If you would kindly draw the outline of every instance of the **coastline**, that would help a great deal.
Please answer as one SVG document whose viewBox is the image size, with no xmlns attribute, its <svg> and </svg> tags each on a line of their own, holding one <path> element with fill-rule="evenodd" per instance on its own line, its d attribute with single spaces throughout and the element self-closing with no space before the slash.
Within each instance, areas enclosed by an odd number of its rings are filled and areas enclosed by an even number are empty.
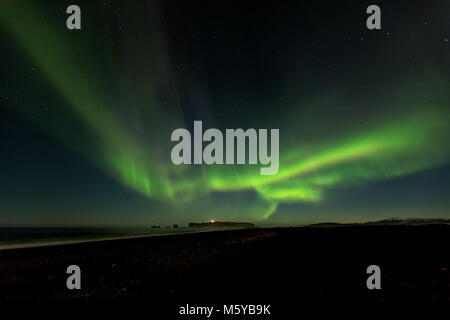
<svg viewBox="0 0 450 320">
<path fill-rule="evenodd" d="M 266 303 L 285 308 L 295 305 L 296 301 L 311 302 L 353 301 L 375 303 L 404 301 L 439 302 L 450 301 L 450 258 L 445 254 L 450 237 L 450 225 L 430 225 L 426 226 L 370 226 L 327 228 L 289 228 L 224 230 L 220 232 L 201 232 L 81 243 L 61 246 L 51 246 L 0 251 L 0 301 L 36 301 L 82 302 L 112 300 L 133 302 L 146 301 L 156 306 L 166 301 L 177 304 L 209 301 L 213 303 L 242 303 L 249 300 L 255 303 Z M 366 287 L 366 267 L 372 264 L 380 265 L 382 275 L 382 290 L 369 291 Z M 67 290 L 66 285 L 67 275 L 66 270 L 69 265 L 77 265 L 81 268 L 82 284 L 81 290 Z"/>
</svg>

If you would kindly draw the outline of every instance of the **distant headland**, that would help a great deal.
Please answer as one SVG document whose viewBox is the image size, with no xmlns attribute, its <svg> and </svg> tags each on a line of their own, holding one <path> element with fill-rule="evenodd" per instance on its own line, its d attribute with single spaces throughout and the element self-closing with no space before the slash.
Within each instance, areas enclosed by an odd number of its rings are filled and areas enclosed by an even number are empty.
<svg viewBox="0 0 450 320">
<path fill-rule="evenodd" d="M 256 226 L 255 225 L 251 223 L 241 222 L 233 222 L 225 221 L 227 222 L 213 221 L 209 221 L 211 222 L 199 223 L 189 223 L 189 228 L 216 228 L 220 227 L 221 228 L 225 227 L 234 228 L 253 228 Z"/>
</svg>

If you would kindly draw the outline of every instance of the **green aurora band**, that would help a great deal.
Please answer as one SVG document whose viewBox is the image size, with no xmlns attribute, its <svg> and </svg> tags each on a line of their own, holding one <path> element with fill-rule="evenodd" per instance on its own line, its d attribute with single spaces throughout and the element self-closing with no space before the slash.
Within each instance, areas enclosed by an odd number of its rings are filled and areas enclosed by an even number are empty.
<svg viewBox="0 0 450 320">
<path fill-rule="evenodd" d="M 368 128 L 311 143 L 296 142 L 295 138 L 283 139 L 284 134 L 295 135 L 289 128 L 280 128 L 280 171 L 274 176 L 259 176 L 259 166 L 175 166 L 170 161 L 170 131 L 178 127 L 185 127 L 181 107 L 175 103 L 170 106 L 162 104 L 157 98 L 157 91 L 161 88 L 176 95 L 176 89 L 172 81 L 165 81 L 159 74 L 170 73 L 169 64 L 164 58 L 164 47 L 156 24 L 151 26 L 153 31 L 148 43 L 142 44 L 142 48 L 150 57 L 141 70 L 127 71 L 126 67 L 116 66 L 112 57 L 105 56 L 104 60 L 111 75 L 93 71 L 98 67 L 90 53 L 102 48 L 95 47 L 88 50 L 77 37 L 68 40 L 67 31 L 48 23 L 43 24 L 45 15 L 37 9 L 24 8 L 7 1 L 8 10 L 0 10 L 0 21 L 10 35 L 26 53 L 31 62 L 38 65 L 51 85 L 64 101 L 61 106 L 77 126 L 71 133 L 58 122 L 44 128 L 70 148 L 78 152 L 107 174 L 126 186 L 153 199 L 169 203 L 180 210 L 195 206 L 195 202 L 213 192 L 238 192 L 252 190 L 258 194 L 261 203 L 257 205 L 258 212 L 251 215 L 255 220 L 267 218 L 277 210 L 277 206 L 281 203 L 326 201 L 326 189 L 363 185 L 374 180 L 388 179 L 421 171 L 447 164 L 450 158 L 448 145 L 449 131 L 448 97 L 444 98 L 441 105 L 424 105 L 425 99 L 400 102 L 409 104 L 408 114 L 371 124 Z M 108 101 L 101 92 L 109 85 L 123 98 L 116 101 Z M 446 79 L 435 76 L 443 87 L 448 88 L 449 84 Z M 129 109 L 120 111 L 122 104 L 130 105 Z M 411 89 L 405 84 L 402 90 L 406 92 Z M 135 77 L 139 80 L 130 81 Z"/>
</svg>

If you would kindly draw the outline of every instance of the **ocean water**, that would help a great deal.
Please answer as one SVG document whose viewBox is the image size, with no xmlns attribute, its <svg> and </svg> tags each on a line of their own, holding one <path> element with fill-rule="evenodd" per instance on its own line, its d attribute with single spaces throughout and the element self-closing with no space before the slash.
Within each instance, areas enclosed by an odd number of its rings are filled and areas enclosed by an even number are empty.
<svg viewBox="0 0 450 320">
<path fill-rule="evenodd" d="M 217 231 L 218 229 L 213 230 L 209 229 L 194 229 L 186 227 L 174 228 L 155 228 L 148 227 L 144 228 L 0 228 L 0 250 L 19 248 L 34 247 L 53 245 L 58 245 L 74 243 L 109 240 L 125 238 L 130 238 L 156 236 L 185 233 L 213 231 Z"/>
</svg>

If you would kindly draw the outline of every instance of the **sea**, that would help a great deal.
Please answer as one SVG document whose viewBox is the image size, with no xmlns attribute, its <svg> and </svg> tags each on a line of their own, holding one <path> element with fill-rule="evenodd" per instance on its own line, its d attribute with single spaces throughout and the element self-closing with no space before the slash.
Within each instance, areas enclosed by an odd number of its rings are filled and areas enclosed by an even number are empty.
<svg viewBox="0 0 450 320">
<path fill-rule="evenodd" d="M 35 228 L 13 227 L 0 227 L 0 250 L 47 246 L 56 245 L 62 245 L 86 242 L 103 241 L 121 239 L 170 235 L 186 233 L 192 233 L 216 231 L 224 230 L 221 228 L 190 228 L 186 227 L 170 228 L 165 227 L 155 228 L 151 227 L 131 228 Z"/>
</svg>

